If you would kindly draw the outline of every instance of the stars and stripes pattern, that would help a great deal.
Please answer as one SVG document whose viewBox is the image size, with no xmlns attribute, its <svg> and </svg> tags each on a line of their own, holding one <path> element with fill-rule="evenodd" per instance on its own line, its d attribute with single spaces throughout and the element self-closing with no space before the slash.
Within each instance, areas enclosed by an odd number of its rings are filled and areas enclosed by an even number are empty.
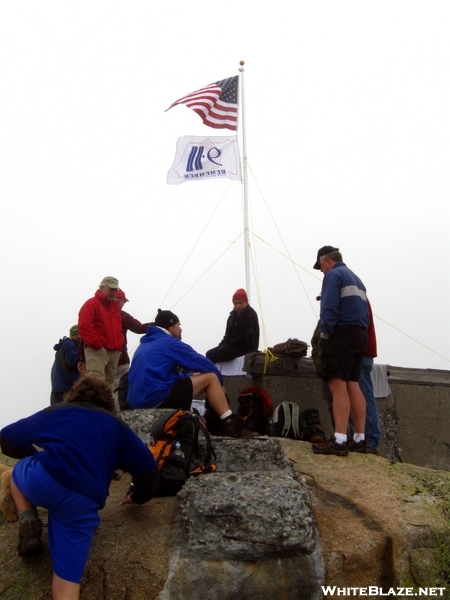
<svg viewBox="0 0 450 600">
<path fill-rule="evenodd" d="M 225 128 L 236 131 L 237 130 L 238 108 L 238 75 L 230 78 L 221 80 L 185 96 L 174 102 L 167 110 L 179 104 L 183 104 L 187 106 L 199 115 L 205 125 L 217 129 L 221 129 Z"/>
</svg>

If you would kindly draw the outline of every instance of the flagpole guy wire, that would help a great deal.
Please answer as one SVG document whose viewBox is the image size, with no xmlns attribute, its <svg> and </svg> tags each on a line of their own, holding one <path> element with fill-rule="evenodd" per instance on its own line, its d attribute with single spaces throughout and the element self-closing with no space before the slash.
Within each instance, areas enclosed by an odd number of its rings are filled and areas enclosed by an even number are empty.
<svg viewBox="0 0 450 600">
<path fill-rule="evenodd" d="M 241 101 L 240 106 L 242 138 L 243 162 L 243 209 L 244 231 L 244 246 L 245 268 L 245 272 L 246 290 L 250 302 L 250 277 L 249 254 L 249 234 L 248 211 L 248 174 L 247 161 L 246 134 L 245 107 L 244 72 L 244 66 L 245 62 L 241 59 L 239 68 L 240 76 L 240 93 Z"/>
</svg>

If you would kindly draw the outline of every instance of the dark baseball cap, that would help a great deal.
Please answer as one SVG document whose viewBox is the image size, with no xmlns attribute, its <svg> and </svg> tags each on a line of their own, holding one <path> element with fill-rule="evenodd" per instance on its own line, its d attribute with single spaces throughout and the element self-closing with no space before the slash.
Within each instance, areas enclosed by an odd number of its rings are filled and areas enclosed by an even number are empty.
<svg viewBox="0 0 450 600">
<path fill-rule="evenodd" d="M 318 250 L 316 263 L 314 264 L 313 268 L 317 270 L 320 270 L 320 258 L 332 252 L 339 251 L 339 248 L 337 248 L 333 246 L 328 245 L 323 247 Z"/>
</svg>

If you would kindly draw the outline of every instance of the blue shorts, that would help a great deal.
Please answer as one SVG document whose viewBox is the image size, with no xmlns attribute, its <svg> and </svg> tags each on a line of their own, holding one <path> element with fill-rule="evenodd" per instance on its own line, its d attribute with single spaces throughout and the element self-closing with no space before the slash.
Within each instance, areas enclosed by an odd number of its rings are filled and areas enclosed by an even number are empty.
<svg viewBox="0 0 450 600">
<path fill-rule="evenodd" d="M 93 537 L 100 521 L 98 513 L 99 505 L 92 499 L 68 489 L 53 479 L 41 465 L 38 454 L 22 459 L 15 465 L 12 475 L 15 484 L 32 504 L 48 509 L 48 536 L 54 571 L 60 578 L 75 583 L 80 583 L 86 564 Z"/>
</svg>

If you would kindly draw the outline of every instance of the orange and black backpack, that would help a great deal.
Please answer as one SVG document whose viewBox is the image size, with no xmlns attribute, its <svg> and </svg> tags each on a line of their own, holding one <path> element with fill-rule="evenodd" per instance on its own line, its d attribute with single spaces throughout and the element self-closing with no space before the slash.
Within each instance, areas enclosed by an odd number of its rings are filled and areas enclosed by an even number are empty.
<svg viewBox="0 0 450 600">
<path fill-rule="evenodd" d="M 170 414 L 159 417 L 151 427 L 152 442 L 149 447 L 157 463 L 160 475 L 160 484 L 157 496 L 164 496 L 175 495 L 180 490 L 189 476 L 215 471 L 217 466 L 211 460 L 216 458 L 210 435 L 202 418 L 197 414 L 182 410 L 178 410 Z"/>
</svg>

